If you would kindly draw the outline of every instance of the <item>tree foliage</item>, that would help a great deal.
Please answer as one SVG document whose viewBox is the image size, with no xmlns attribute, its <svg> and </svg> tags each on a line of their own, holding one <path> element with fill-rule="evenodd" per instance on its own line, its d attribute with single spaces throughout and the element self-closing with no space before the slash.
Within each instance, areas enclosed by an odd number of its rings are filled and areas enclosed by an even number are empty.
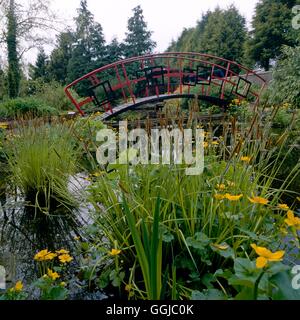
<svg viewBox="0 0 300 320">
<path fill-rule="evenodd" d="M 17 20 L 15 10 L 15 0 L 10 0 L 7 15 L 7 34 L 6 38 L 8 57 L 8 94 L 10 98 L 14 98 L 18 96 L 20 83 L 20 71 L 18 55 L 17 46 Z"/>
<path fill-rule="evenodd" d="M 44 81 L 48 81 L 49 79 L 49 74 L 48 69 L 49 61 L 48 57 L 45 52 L 42 46 L 39 50 L 36 61 L 35 65 L 30 65 L 29 75 L 32 80 L 41 79 Z"/>
<path fill-rule="evenodd" d="M 74 35 L 72 31 L 66 31 L 61 33 L 57 37 L 57 42 L 56 46 L 50 55 L 50 59 L 48 69 L 50 78 L 64 85 L 67 81 L 68 73 L 68 65 L 70 60 L 72 56 L 72 52 L 74 40 Z"/>
<path fill-rule="evenodd" d="M 124 41 L 124 49 L 125 57 L 130 57 L 144 55 L 152 52 L 156 45 L 156 43 L 151 39 L 152 33 L 151 31 L 147 30 L 147 24 L 144 19 L 142 7 L 138 6 L 133 9 L 133 15 L 128 21 L 128 27 L 127 25 L 128 32 L 126 33 L 126 37 Z"/>
<path fill-rule="evenodd" d="M 278 62 L 274 71 L 273 75 L 274 79 L 271 85 L 271 97 L 274 103 L 288 102 L 294 107 L 300 108 L 300 69 L 300 46 L 295 47 L 295 48 L 284 46 L 282 58 Z"/>
<path fill-rule="evenodd" d="M 76 30 L 74 34 L 74 42 L 71 59 L 69 61 L 67 71 L 68 75 L 67 80 L 70 82 L 87 73 L 106 64 L 107 60 L 107 54 L 104 36 L 102 27 L 99 23 L 95 22 L 93 14 L 87 9 L 87 0 L 81 0 L 79 9 L 78 10 L 78 15 L 75 19 L 76 25 Z"/>
<path fill-rule="evenodd" d="M 234 6 L 230 6 L 227 10 L 223 10 L 217 7 L 213 12 L 209 11 L 205 14 L 202 17 L 195 28 L 184 29 L 179 39 L 168 48 L 169 51 L 184 51 L 201 52 L 223 57 L 230 60 L 242 61 L 244 56 L 244 46 L 247 34 L 245 19 L 240 14 Z"/>
<path fill-rule="evenodd" d="M 292 9 L 296 4 L 300 4 L 300 0 L 260 0 L 256 6 L 255 15 L 252 24 L 253 30 L 250 34 L 251 37 L 248 44 L 247 49 L 249 57 L 251 58 L 266 70 L 269 70 L 271 61 L 277 59 L 280 55 L 282 45 L 295 46 L 297 31 L 292 28 L 292 18 L 293 16 Z"/>
</svg>

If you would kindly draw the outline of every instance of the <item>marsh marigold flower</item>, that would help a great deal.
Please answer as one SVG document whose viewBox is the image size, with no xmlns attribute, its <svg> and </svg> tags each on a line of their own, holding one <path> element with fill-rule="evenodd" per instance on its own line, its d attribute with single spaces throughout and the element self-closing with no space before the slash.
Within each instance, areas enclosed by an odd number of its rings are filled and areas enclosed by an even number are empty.
<svg viewBox="0 0 300 320">
<path fill-rule="evenodd" d="M 295 217 L 294 212 L 291 210 L 290 209 L 287 213 L 287 218 L 284 220 L 287 225 L 291 227 L 296 227 L 296 229 L 300 230 L 300 219 L 299 217 Z"/>
<path fill-rule="evenodd" d="M 242 156 L 241 159 L 242 162 L 250 163 L 250 162 L 252 158 L 248 156 Z"/>
<path fill-rule="evenodd" d="M 34 260 L 39 261 L 43 261 L 52 260 L 58 255 L 56 254 L 51 252 L 46 249 L 39 251 L 34 257 Z"/>
<path fill-rule="evenodd" d="M 225 196 L 225 198 L 229 200 L 230 201 L 236 201 L 240 200 L 243 196 L 243 194 L 237 195 L 233 195 L 226 193 Z"/>
<path fill-rule="evenodd" d="M 225 195 L 221 194 L 214 194 L 214 198 L 217 200 L 221 200 L 225 199 Z"/>
<path fill-rule="evenodd" d="M 23 289 L 23 285 L 22 281 L 18 281 L 15 285 L 14 290 L 16 292 L 21 292 Z"/>
<path fill-rule="evenodd" d="M 50 277 L 53 281 L 54 279 L 54 281 L 60 277 L 60 275 L 56 272 L 54 272 L 50 269 L 49 268 L 47 273 L 48 277 Z"/>
<path fill-rule="evenodd" d="M 289 206 L 286 204 L 280 204 L 279 203 L 278 208 L 284 210 L 289 210 Z"/>
<path fill-rule="evenodd" d="M 249 201 L 252 203 L 256 204 L 260 204 L 265 205 L 269 203 L 269 200 L 266 199 L 262 197 L 255 196 L 251 198 L 248 197 Z"/>
<path fill-rule="evenodd" d="M 259 269 L 261 269 L 267 266 L 268 262 L 272 262 L 281 261 L 285 253 L 285 251 L 281 250 L 274 253 L 271 252 L 271 251 L 264 247 L 259 247 L 255 244 L 251 244 L 251 246 L 255 251 L 258 256 L 259 254 L 259 256 L 256 260 L 256 267 Z"/>
<path fill-rule="evenodd" d="M 116 256 L 120 254 L 121 252 L 122 251 L 117 249 L 113 249 L 108 253 L 112 256 Z"/>
<path fill-rule="evenodd" d="M 63 263 L 63 264 L 71 262 L 73 260 L 73 256 L 72 258 L 69 254 L 63 254 L 58 257 L 61 263 Z"/>
</svg>

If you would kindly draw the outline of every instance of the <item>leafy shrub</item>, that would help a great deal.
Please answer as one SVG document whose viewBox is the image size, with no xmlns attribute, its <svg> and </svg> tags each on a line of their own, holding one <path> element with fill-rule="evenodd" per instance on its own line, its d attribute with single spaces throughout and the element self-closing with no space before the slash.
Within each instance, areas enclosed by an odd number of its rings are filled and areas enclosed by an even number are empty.
<svg viewBox="0 0 300 320">
<path fill-rule="evenodd" d="M 11 119 L 28 114 L 34 117 L 37 117 L 53 115 L 58 115 L 58 110 L 52 107 L 44 101 L 34 97 L 28 97 L 26 98 L 19 98 L 8 100 L 0 104 L 0 118 Z"/>
<path fill-rule="evenodd" d="M 64 91 L 64 87 L 60 84 L 54 81 L 47 83 L 35 80 L 29 80 L 23 83 L 20 95 L 22 97 L 29 97 L 27 96 L 33 97 L 46 103 L 51 107 L 60 111 L 69 110 L 75 110 L 73 105 L 66 95 Z"/>
<path fill-rule="evenodd" d="M 300 85 L 300 79 L 299 75 L 300 71 L 300 45 L 294 48 L 285 46 L 283 50 L 283 54 L 281 59 L 278 62 L 273 75 L 274 80 L 271 84 L 270 91 L 272 102 L 278 104 L 282 103 L 287 102 L 298 108 L 300 107 L 300 93 L 299 89 Z"/>
</svg>

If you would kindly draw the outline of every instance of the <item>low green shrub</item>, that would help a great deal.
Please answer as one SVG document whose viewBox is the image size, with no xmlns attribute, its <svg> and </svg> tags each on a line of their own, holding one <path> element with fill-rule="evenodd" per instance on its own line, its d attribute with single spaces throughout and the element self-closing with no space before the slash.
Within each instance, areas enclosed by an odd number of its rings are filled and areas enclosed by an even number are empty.
<svg viewBox="0 0 300 320">
<path fill-rule="evenodd" d="M 12 119 L 26 115 L 29 115 L 33 117 L 38 117 L 54 115 L 58 115 L 58 110 L 52 107 L 46 102 L 42 100 L 35 97 L 29 97 L 25 98 L 19 98 L 8 100 L 0 104 L 0 118 L 7 119 Z"/>
</svg>

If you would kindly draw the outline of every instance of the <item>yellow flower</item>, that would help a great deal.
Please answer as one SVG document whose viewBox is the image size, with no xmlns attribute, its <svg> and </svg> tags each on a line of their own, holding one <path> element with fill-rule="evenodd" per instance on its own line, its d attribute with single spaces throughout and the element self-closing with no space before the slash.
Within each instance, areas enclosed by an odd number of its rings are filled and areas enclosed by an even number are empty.
<svg viewBox="0 0 300 320">
<path fill-rule="evenodd" d="M 278 208 L 284 210 L 289 210 L 289 206 L 286 204 L 280 204 L 279 203 Z"/>
<path fill-rule="evenodd" d="M 240 200 L 243 196 L 243 194 L 237 195 L 231 195 L 227 193 L 225 194 L 225 198 L 231 201 L 236 201 Z"/>
<path fill-rule="evenodd" d="M 57 254 L 69 254 L 69 251 L 64 249 L 62 249 L 57 251 L 56 250 Z"/>
<path fill-rule="evenodd" d="M 52 253 L 51 252 L 45 256 L 44 259 L 45 260 L 53 260 L 56 256 L 57 258 L 57 254 L 53 253 Z"/>
<path fill-rule="evenodd" d="M 17 292 L 21 292 L 23 289 L 23 283 L 21 281 L 17 281 L 16 285 L 15 283 L 14 291 Z"/>
<path fill-rule="evenodd" d="M 256 204 L 260 204 L 265 205 L 269 203 L 269 200 L 266 199 L 262 197 L 255 197 L 249 198 L 248 196 L 249 201 L 252 203 Z"/>
<path fill-rule="evenodd" d="M 248 156 L 242 156 L 241 159 L 241 161 L 248 163 L 250 163 L 250 162 L 252 158 Z"/>
<path fill-rule="evenodd" d="M 218 200 L 222 200 L 225 199 L 225 195 L 221 194 L 214 194 L 214 198 Z"/>
<path fill-rule="evenodd" d="M 34 260 L 39 261 L 53 260 L 57 255 L 57 254 L 50 252 L 46 249 L 39 251 L 34 257 Z"/>
<path fill-rule="evenodd" d="M 209 145 L 208 142 L 204 142 L 203 146 L 204 148 L 208 148 Z"/>
<path fill-rule="evenodd" d="M 259 254 L 259 256 L 256 260 L 256 267 L 260 269 L 265 267 L 269 261 L 270 262 L 281 261 L 285 253 L 285 251 L 281 250 L 274 253 L 273 253 L 269 250 L 268 249 L 263 247 L 259 247 L 255 244 L 251 244 L 251 246 L 255 251 L 258 256 Z"/>
<path fill-rule="evenodd" d="M 295 217 L 294 212 L 290 210 L 287 213 L 287 219 L 284 220 L 287 225 L 291 227 L 296 227 L 296 229 L 300 230 L 300 219 L 299 217 Z"/>
<path fill-rule="evenodd" d="M 60 285 L 61 287 L 65 287 L 67 285 L 66 282 L 61 282 Z"/>
<path fill-rule="evenodd" d="M 226 188 L 225 184 L 217 184 L 217 188 L 220 190 L 225 190 Z"/>
<path fill-rule="evenodd" d="M 120 254 L 121 252 L 122 251 L 117 249 L 113 249 L 108 253 L 112 256 L 116 256 Z"/>
<path fill-rule="evenodd" d="M 64 264 L 72 261 L 74 259 L 68 254 L 63 254 L 58 257 L 60 261 L 60 262 Z"/>
<path fill-rule="evenodd" d="M 219 142 L 217 141 L 213 141 L 212 144 L 213 145 L 217 146 L 218 144 L 219 146 Z"/>
<path fill-rule="evenodd" d="M 54 272 L 50 269 L 49 268 L 47 274 L 53 281 L 54 279 L 54 281 L 60 277 L 60 275 L 56 272 Z"/>
</svg>

